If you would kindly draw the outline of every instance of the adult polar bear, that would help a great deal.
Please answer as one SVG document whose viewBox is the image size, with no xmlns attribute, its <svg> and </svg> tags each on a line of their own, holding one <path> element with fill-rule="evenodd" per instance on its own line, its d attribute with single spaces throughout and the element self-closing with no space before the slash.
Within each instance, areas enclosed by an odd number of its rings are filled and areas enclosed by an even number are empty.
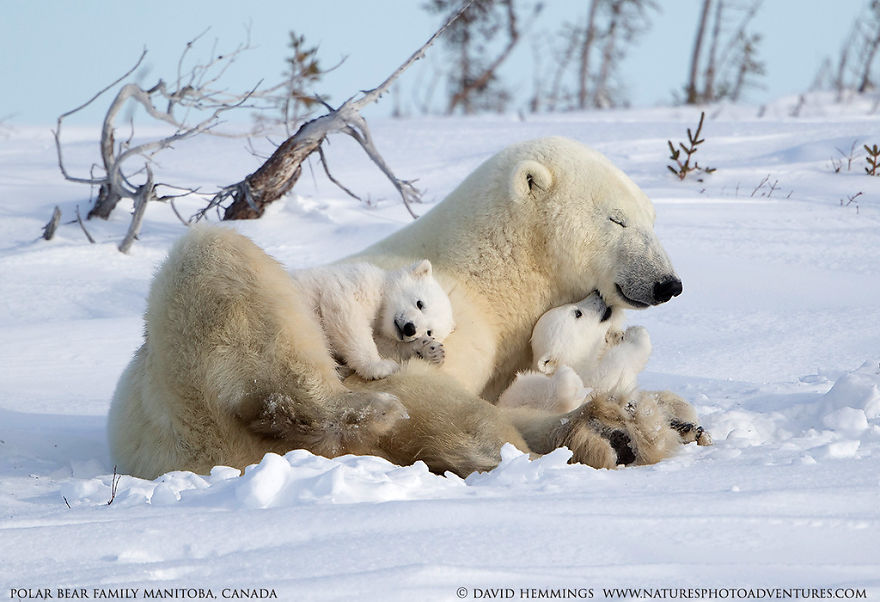
<svg viewBox="0 0 880 602">
<path fill-rule="evenodd" d="M 539 454 L 567 444 L 576 460 L 596 466 L 614 465 L 593 415 L 583 407 L 562 417 L 533 410 L 503 410 L 484 400 L 494 400 L 530 358 L 529 338 L 536 320 L 550 308 L 582 299 L 597 289 L 611 306 L 642 307 L 662 303 L 681 292 L 681 284 L 653 231 L 654 209 L 639 187 L 601 155 L 565 138 L 547 138 L 513 145 L 486 161 L 430 213 L 352 258 L 395 269 L 421 258 L 430 259 L 453 304 L 457 330 L 445 340 L 446 362 L 439 368 L 414 361 L 387 379 L 365 383 L 354 376 L 339 384 L 327 343 L 302 297 L 280 266 L 247 239 L 225 229 L 197 228 L 179 241 L 156 276 L 148 300 L 144 342 L 119 380 L 108 419 L 111 451 L 123 472 L 151 478 L 170 470 L 206 471 L 218 463 L 239 467 L 258 461 L 265 452 L 304 448 L 322 455 L 375 454 L 404 465 L 423 459 L 432 470 L 464 474 L 496 466 L 504 442 Z"/>
</svg>

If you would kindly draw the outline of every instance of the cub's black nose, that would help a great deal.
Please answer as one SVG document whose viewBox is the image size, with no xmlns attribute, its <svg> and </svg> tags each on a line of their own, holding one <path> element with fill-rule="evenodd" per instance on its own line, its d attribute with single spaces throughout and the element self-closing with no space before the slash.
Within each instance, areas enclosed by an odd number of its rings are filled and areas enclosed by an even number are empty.
<svg viewBox="0 0 880 602">
<path fill-rule="evenodd" d="M 405 336 L 412 336 L 416 334 L 416 329 L 415 325 L 411 322 L 407 322 L 403 328 L 403 332 Z"/>
<path fill-rule="evenodd" d="M 667 302 L 673 297 L 680 295 L 683 289 L 681 281 L 675 277 L 670 277 L 654 284 L 653 291 L 654 304 L 659 304 Z"/>
</svg>

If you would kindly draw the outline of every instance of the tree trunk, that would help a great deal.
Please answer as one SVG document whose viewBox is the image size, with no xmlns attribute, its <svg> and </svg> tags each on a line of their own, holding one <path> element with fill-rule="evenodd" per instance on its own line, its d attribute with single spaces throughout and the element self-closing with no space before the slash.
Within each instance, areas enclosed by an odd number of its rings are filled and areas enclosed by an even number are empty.
<svg viewBox="0 0 880 602">
<path fill-rule="evenodd" d="M 603 50 L 602 61 L 594 92 L 593 103 L 596 108 L 607 108 L 613 105 L 610 92 L 608 88 L 608 84 L 616 57 L 614 56 L 617 31 L 621 16 L 622 0 L 612 0 L 611 7 L 611 12 L 605 43 Z"/>
<path fill-rule="evenodd" d="M 111 116 L 111 112 L 118 102 L 119 95 L 105 118 L 100 145 L 100 152 L 105 171 L 108 176 L 108 180 L 100 185 L 99 191 L 94 205 L 87 214 L 87 219 L 98 217 L 107 220 L 122 197 L 111 183 L 109 176 L 114 164 L 114 150 L 115 142 L 112 121 L 115 116 L 115 110 Z"/>
<path fill-rule="evenodd" d="M 689 80 L 687 87 L 687 104 L 697 104 L 700 100 L 696 84 L 699 60 L 710 8 L 711 0 L 704 0 L 692 55 L 691 62 Z"/>
<path fill-rule="evenodd" d="M 462 104 L 465 114 L 473 114 L 471 93 L 480 90 L 488 84 L 501 64 L 505 61 L 519 41 L 519 33 L 516 23 L 516 15 L 512 0 L 506 0 L 508 23 L 508 44 L 498 57 L 476 78 L 462 76 L 462 87 L 451 99 L 447 113 L 451 114 L 459 104 Z M 463 66 L 469 66 L 468 58 L 464 49 L 468 47 L 466 43 L 469 38 L 467 34 L 468 30 L 465 30 L 465 41 L 462 46 L 463 50 L 462 60 Z"/>
<path fill-rule="evenodd" d="M 714 82 L 716 69 L 717 51 L 718 43 L 720 36 L 720 27 L 724 4 L 724 0 L 718 0 L 716 5 L 713 28 L 711 35 L 711 39 L 708 63 L 705 72 L 705 76 L 703 100 L 707 102 L 711 102 L 715 100 Z"/>
<path fill-rule="evenodd" d="M 873 87 L 870 80 L 871 67 L 880 44 L 880 23 L 878 23 L 873 39 L 869 41 L 867 55 L 864 60 L 864 68 L 860 84 L 858 90 L 859 93 L 865 93 L 868 89 Z"/>
<path fill-rule="evenodd" d="M 94 205 L 87 214 L 87 220 L 95 217 L 99 217 L 103 219 L 108 219 L 111 213 L 118 203 L 123 198 L 111 186 L 110 184 L 105 182 L 101 185 Z"/>
<path fill-rule="evenodd" d="M 294 186 L 302 172 L 301 164 L 311 153 L 316 151 L 324 139 L 323 135 L 310 136 L 308 130 L 318 120 L 313 120 L 300 127 L 296 134 L 282 143 L 262 166 L 244 179 L 233 193 L 233 201 L 225 210 L 223 220 L 252 219 L 259 218 L 264 212 L 267 205 L 284 195 Z"/>
<path fill-rule="evenodd" d="M 587 105 L 587 99 L 589 68 L 590 51 L 593 45 L 595 37 L 595 19 L 598 6 L 601 0 L 592 0 L 589 11 L 583 46 L 581 52 L 579 77 L 578 108 L 582 110 L 586 109 Z"/>
</svg>

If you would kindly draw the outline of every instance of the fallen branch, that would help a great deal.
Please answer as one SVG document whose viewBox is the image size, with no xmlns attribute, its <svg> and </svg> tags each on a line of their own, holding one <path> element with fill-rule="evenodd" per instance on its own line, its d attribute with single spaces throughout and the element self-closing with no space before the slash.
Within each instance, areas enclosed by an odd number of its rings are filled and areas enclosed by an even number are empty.
<svg viewBox="0 0 880 602">
<path fill-rule="evenodd" d="M 61 209 L 56 205 L 50 220 L 43 229 L 43 239 L 48 241 L 53 238 L 61 219 Z"/>
<path fill-rule="evenodd" d="M 250 100 L 264 97 L 275 88 L 257 93 L 257 87 L 242 93 L 233 93 L 213 87 L 239 55 L 250 48 L 248 40 L 230 52 L 221 55 L 213 46 L 207 60 L 193 64 L 188 57 L 196 42 L 206 34 L 206 30 L 187 43 L 178 60 L 176 78 L 169 84 L 161 79 L 149 89 L 134 83 L 123 84 L 117 91 L 104 116 L 99 144 L 99 163 L 93 167 L 88 177 L 73 176 L 65 167 L 61 138 L 62 126 L 66 118 L 88 107 L 104 94 L 118 86 L 142 65 L 147 52 L 145 48 L 132 67 L 81 105 L 59 116 L 53 132 L 59 169 L 67 181 L 98 187 L 97 197 L 86 217 L 108 219 L 121 200 L 131 198 L 134 208 L 128 232 L 119 246 L 120 251 L 127 252 L 137 237 L 147 202 L 151 200 L 168 200 L 168 196 L 161 196 L 156 189 L 163 186 L 191 191 L 195 190 L 156 183 L 151 170 L 155 156 L 180 141 L 213 131 L 224 112 L 248 106 Z M 134 144 L 134 123 L 126 140 L 117 141 L 115 137 L 117 120 L 124 108 L 134 105 L 142 108 L 151 119 L 171 127 L 171 134 Z M 77 220 L 91 242 L 91 238 L 77 212 Z M 193 65 L 187 70 L 184 63 Z"/>
<path fill-rule="evenodd" d="M 363 108 L 376 101 L 389 89 L 394 81 L 415 62 L 423 57 L 426 51 L 449 26 L 466 11 L 474 0 L 470 0 L 383 82 L 371 90 L 363 91 L 359 97 L 352 97 L 335 109 L 324 103 L 330 112 L 303 124 L 294 135 L 284 141 L 261 167 L 240 181 L 225 187 L 216 194 L 207 205 L 193 216 L 195 220 L 202 219 L 209 210 L 224 208 L 223 220 L 259 218 L 267 206 L 290 191 L 300 177 L 304 160 L 317 151 L 331 133 L 346 133 L 358 142 L 370 158 L 388 178 L 397 190 L 407 210 L 413 218 L 417 217 L 410 205 L 420 200 L 420 194 L 411 181 L 401 180 L 395 176 L 373 144 L 366 121 L 360 113 Z"/>
</svg>

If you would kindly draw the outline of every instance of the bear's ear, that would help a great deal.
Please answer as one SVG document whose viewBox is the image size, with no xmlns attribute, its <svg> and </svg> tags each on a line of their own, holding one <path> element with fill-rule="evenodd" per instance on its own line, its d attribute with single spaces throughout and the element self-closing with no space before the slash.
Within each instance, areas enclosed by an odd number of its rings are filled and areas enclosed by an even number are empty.
<svg viewBox="0 0 880 602">
<path fill-rule="evenodd" d="M 410 268 L 413 276 L 419 278 L 423 278 L 432 276 L 432 266 L 429 260 L 425 259 L 420 261 L 413 264 Z"/>
<path fill-rule="evenodd" d="M 537 360 L 537 367 L 540 372 L 551 376 L 556 370 L 558 365 L 558 359 L 554 357 L 549 353 L 545 353 Z"/>
<path fill-rule="evenodd" d="M 536 198 L 548 191 L 553 182 L 552 174 L 543 164 L 533 160 L 523 160 L 516 165 L 511 176 L 510 189 L 511 198 L 516 202 L 523 202 L 530 198 Z"/>
</svg>

